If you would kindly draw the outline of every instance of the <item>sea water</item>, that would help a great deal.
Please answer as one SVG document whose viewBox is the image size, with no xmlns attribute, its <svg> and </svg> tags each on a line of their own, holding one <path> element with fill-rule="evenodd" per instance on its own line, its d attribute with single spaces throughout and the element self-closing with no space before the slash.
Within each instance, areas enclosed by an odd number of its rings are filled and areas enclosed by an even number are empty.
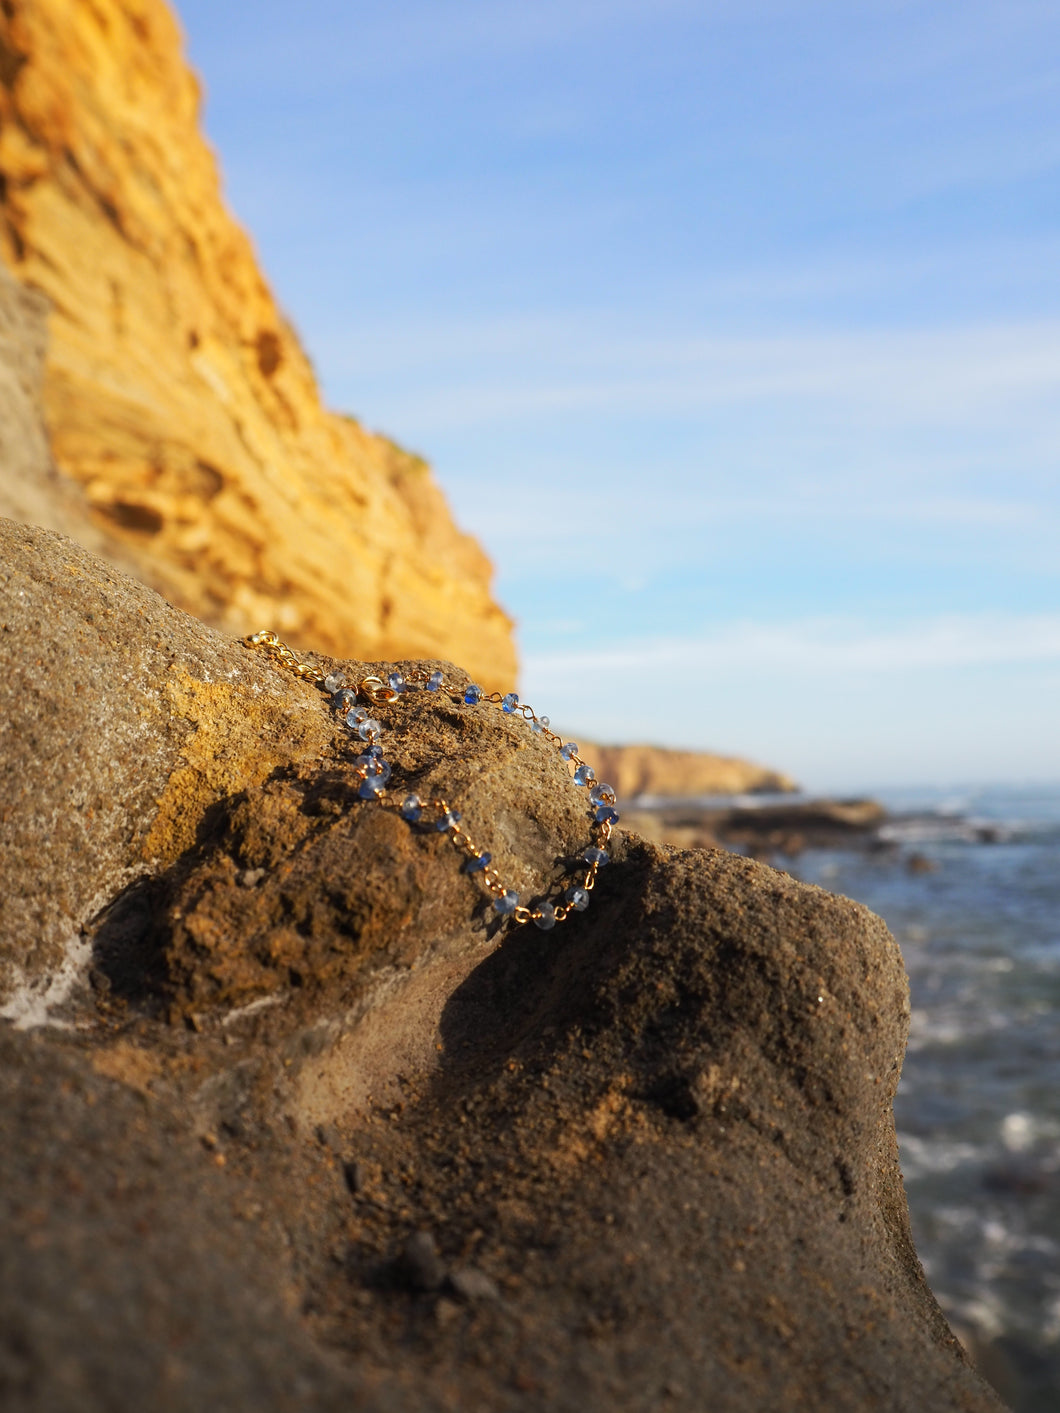
<svg viewBox="0 0 1060 1413">
<path fill-rule="evenodd" d="M 783 866 L 797 876 L 863 902 L 885 919 L 901 946 L 910 979 L 912 1006 L 911 1036 L 895 1107 L 902 1164 L 916 1245 L 932 1288 L 954 1328 L 983 1372 L 1017 1413 L 1055 1413 L 1060 1407 L 1060 785 L 1047 787 L 876 793 L 891 815 L 869 850 L 810 850 Z"/>
</svg>

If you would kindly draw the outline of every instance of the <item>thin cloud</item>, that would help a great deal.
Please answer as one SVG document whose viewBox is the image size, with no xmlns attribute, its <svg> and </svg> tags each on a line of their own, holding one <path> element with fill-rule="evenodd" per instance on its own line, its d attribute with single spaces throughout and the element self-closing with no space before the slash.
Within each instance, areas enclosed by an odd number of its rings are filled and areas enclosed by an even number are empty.
<svg viewBox="0 0 1060 1413">
<path fill-rule="evenodd" d="M 917 329 L 706 337 L 640 337 L 558 316 L 554 321 L 516 321 L 515 326 L 454 327 L 449 334 L 406 331 L 400 345 L 368 337 L 361 347 L 375 372 L 403 348 L 415 348 L 414 363 L 433 363 L 438 372 L 402 403 L 407 419 L 439 428 L 484 426 L 503 419 L 560 413 L 687 414 L 736 405 L 797 399 L 841 404 L 845 415 L 882 416 L 892 425 L 903 417 L 935 422 L 967 413 L 977 420 L 1020 399 L 1053 398 L 1060 409 L 1060 320 Z"/>
<path fill-rule="evenodd" d="M 1030 614 L 971 614 L 939 616 L 887 630 L 840 618 L 818 618 L 791 623 L 738 623 L 696 636 L 642 640 L 601 649 L 527 654 L 525 674 L 536 682 L 569 681 L 572 675 L 599 680 L 636 673 L 665 674 L 679 669 L 686 684 L 698 677 L 714 679 L 723 672 L 783 675 L 916 672 L 1019 663 L 1060 663 L 1060 613 Z"/>
</svg>

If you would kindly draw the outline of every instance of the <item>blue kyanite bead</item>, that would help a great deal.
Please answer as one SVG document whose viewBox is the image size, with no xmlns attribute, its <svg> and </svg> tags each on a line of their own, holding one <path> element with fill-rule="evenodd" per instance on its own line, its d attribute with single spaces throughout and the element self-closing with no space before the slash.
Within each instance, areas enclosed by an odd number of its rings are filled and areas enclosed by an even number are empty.
<svg viewBox="0 0 1060 1413">
<path fill-rule="evenodd" d="M 363 755 L 358 759 L 377 757 L 382 757 L 383 753 L 383 748 L 377 741 L 367 746 Z"/>
<path fill-rule="evenodd" d="M 335 672 L 325 676 L 323 686 L 329 693 L 334 694 L 339 693 L 341 689 L 345 688 L 347 679 L 342 672 Z"/>
<path fill-rule="evenodd" d="M 491 855 L 488 851 L 469 858 L 465 866 L 465 871 L 470 874 L 480 871 L 486 868 L 491 861 Z"/>
<path fill-rule="evenodd" d="M 547 900 L 541 902 L 535 910 L 532 919 L 535 925 L 542 930 L 550 930 L 556 925 L 555 906 Z"/>
<path fill-rule="evenodd" d="M 607 804 L 600 804 L 595 807 L 594 814 L 595 820 L 599 823 L 617 823 L 620 818 L 619 812 L 611 805 Z"/>
<path fill-rule="evenodd" d="M 441 689 L 444 679 L 443 673 L 440 670 L 436 670 L 431 673 L 426 685 L 426 690 L 432 692 L 436 692 Z"/>
<path fill-rule="evenodd" d="M 504 713 L 509 714 L 513 713 L 518 708 L 519 699 L 516 693 L 510 692 L 503 697 L 501 705 Z"/>
<path fill-rule="evenodd" d="M 439 818 L 436 826 L 439 832 L 443 832 L 456 825 L 461 820 L 461 815 L 459 811 L 450 809 L 445 811 Z"/>
<path fill-rule="evenodd" d="M 393 767 L 380 756 L 375 754 L 366 754 L 358 757 L 355 763 L 364 769 L 367 779 L 378 781 L 385 785 L 390 779 Z"/>
<path fill-rule="evenodd" d="M 576 785 L 581 786 L 585 786 L 591 784 L 595 778 L 595 773 L 593 768 L 582 762 L 576 769 L 573 778 Z"/>
<path fill-rule="evenodd" d="M 592 803 L 596 805 L 603 804 L 614 804 L 616 797 L 616 793 L 611 785 L 604 783 L 599 783 L 594 786 L 590 792 L 590 799 Z"/>
<path fill-rule="evenodd" d="M 357 728 L 357 733 L 362 740 L 369 740 L 374 736 L 380 735 L 382 731 L 381 723 L 377 720 L 372 718 L 366 718 L 361 721 Z"/>
<path fill-rule="evenodd" d="M 393 691 L 400 693 L 406 690 L 406 684 L 402 673 L 395 671 L 388 676 L 388 684 Z"/>
<path fill-rule="evenodd" d="M 562 746 L 560 752 L 561 756 L 565 761 L 569 761 L 578 754 L 578 746 L 576 742 L 568 742 Z"/>
<path fill-rule="evenodd" d="M 610 860 L 609 856 L 606 851 L 594 846 L 590 846 L 585 849 L 582 854 L 582 858 L 587 862 L 598 867 L 602 867 L 608 864 Z"/>
<path fill-rule="evenodd" d="M 494 909 L 503 916 L 508 916 L 514 913 L 519 903 L 519 894 L 513 890 L 506 890 L 504 893 L 494 899 Z"/>
<path fill-rule="evenodd" d="M 345 719 L 348 726 L 355 730 L 367 719 L 368 715 L 367 711 L 362 707 L 352 707 L 347 713 Z"/>
<path fill-rule="evenodd" d="M 470 705 L 476 705 L 481 701 L 483 694 L 483 690 L 478 684 L 468 684 L 464 693 L 464 703 Z"/>
<path fill-rule="evenodd" d="M 565 895 L 572 908 L 578 911 L 583 911 L 587 909 L 590 899 L 590 893 L 584 888 L 575 886 L 567 889 Z"/>
<path fill-rule="evenodd" d="M 531 724 L 531 730 L 535 733 L 539 733 L 550 726 L 550 719 L 547 715 L 533 720 Z"/>
<path fill-rule="evenodd" d="M 361 782 L 358 792 L 359 797 L 366 800 L 377 798 L 383 791 L 385 787 L 384 782 L 377 777 L 370 776 Z"/>
<path fill-rule="evenodd" d="M 334 709 L 340 712 L 344 712 L 353 707 L 356 701 L 356 693 L 347 687 L 334 692 L 331 698 L 331 703 Z"/>
<path fill-rule="evenodd" d="M 400 808 L 400 813 L 405 820 L 410 823 L 418 822 L 422 816 L 423 808 L 422 800 L 415 794 L 410 794 L 405 798 Z"/>
</svg>

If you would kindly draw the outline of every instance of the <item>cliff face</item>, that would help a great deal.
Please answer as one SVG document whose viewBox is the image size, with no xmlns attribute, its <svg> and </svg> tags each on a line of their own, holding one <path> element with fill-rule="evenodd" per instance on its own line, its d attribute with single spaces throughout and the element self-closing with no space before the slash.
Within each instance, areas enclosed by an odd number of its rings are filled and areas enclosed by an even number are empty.
<svg viewBox="0 0 1060 1413">
<path fill-rule="evenodd" d="M 304 646 L 362 656 L 442 655 L 454 658 L 490 687 L 511 686 L 516 668 L 510 621 L 490 597 L 490 565 L 476 542 L 456 529 L 427 465 L 348 419 L 325 412 L 306 356 L 270 294 L 247 238 L 222 205 L 216 162 L 198 130 L 200 91 L 182 56 L 177 23 L 161 0 L 6 0 L 0 8 L 0 255 L 21 283 L 48 295 L 52 308 L 43 401 L 56 465 L 84 487 L 96 525 L 152 585 L 189 611 L 232 632 L 273 625 Z"/>
<path fill-rule="evenodd" d="M 781 772 L 742 759 L 697 752 L 676 750 L 647 745 L 603 746 L 581 743 L 581 754 L 594 765 L 599 779 L 612 783 L 620 799 L 629 800 L 641 795 L 672 797 L 723 795 L 770 792 L 789 793 L 799 789 L 794 780 Z"/>
</svg>

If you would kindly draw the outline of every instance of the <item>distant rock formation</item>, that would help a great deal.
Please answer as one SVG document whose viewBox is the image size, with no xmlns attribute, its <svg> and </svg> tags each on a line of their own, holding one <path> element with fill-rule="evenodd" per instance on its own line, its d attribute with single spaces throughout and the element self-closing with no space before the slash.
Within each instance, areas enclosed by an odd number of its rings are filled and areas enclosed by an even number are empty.
<svg viewBox="0 0 1060 1413">
<path fill-rule="evenodd" d="M 60 535 L 0 521 L 0 1009 L 0 1189 L 0 1403 L 18 1413 L 178 1413 L 218 1408 L 277 1413 L 425 1413 L 481 1408 L 503 1413 L 705 1413 L 1000 1412 L 1001 1404 L 971 1368 L 927 1287 L 910 1236 L 891 1109 L 910 1017 L 899 949 L 881 921 L 859 905 L 724 851 L 680 852 L 619 835 L 586 909 L 550 932 L 500 922 L 443 832 L 409 827 L 395 812 L 358 800 L 347 734 L 316 690 L 197 622 Z M 516 718 L 419 693 L 384 709 L 395 788 L 446 793 L 514 886 L 528 895 L 577 857 L 587 838 L 587 802 L 555 751 Z"/>
<path fill-rule="evenodd" d="M 621 800 L 631 800 L 644 795 L 675 798 L 693 796 L 732 795 L 751 793 L 790 793 L 800 788 L 792 778 L 778 771 L 738 758 L 645 745 L 603 746 L 586 743 L 578 739 L 583 757 L 592 762 L 599 778 L 612 784 Z"/>
<path fill-rule="evenodd" d="M 510 621 L 490 596 L 491 567 L 476 541 L 458 531 L 427 465 L 385 439 L 323 409 L 309 362 L 265 283 L 248 240 L 223 207 L 215 161 L 199 132 L 199 87 L 184 62 L 177 22 L 160 0 L 7 0 L 0 8 L 0 256 L 22 285 L 46 294 L 52 307 L 43 394 L 55 463 L 84 490 L 101 547 L 123 551 L 140 577 L 201 618 L 234 631 L 273 626 L 303 645 L 360 656 L 441 655 L 457 659 L 489 687 L 510 687 L 517 673 Z M 2 513 L 56 524 L 25 479 L 4 477 L 0 497 Z"/>
</svg>

